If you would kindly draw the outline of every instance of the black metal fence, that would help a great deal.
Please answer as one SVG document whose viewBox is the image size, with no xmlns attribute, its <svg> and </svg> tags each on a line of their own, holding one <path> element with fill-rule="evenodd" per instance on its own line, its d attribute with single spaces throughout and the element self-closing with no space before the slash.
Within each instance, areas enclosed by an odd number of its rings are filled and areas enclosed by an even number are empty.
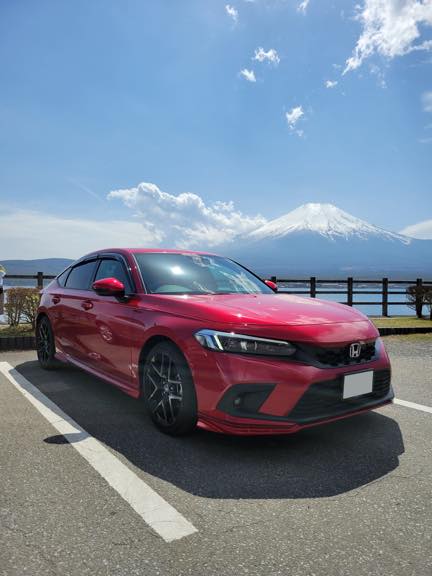
<svg viewBox="0 0 432 576">
<path fill-rule="evenodd" d="M 349 306 L 381 306 L 382 316 L 389 316 L 389 307 L 396 305 L 407 305 L 407 300 L 399 301 L 389 300 L 393 295 L 406 295 L 406 287 L 415 285 L 419 287 L 424 286 L 432 286 L 432 280 L 426 280 L 419 278 L 412 280 L 391 280 L 385 277 L 381 279 L 369 280 L 355 279 L 351 277 L 344 279 L 319 279 L 313 276 L 305 279 L 285 279 L 272 276 L 271 280 L 277 283 L 281 292 L 290 294 L 307 295 L 313 298 L 322 295 L 340 295 L 345 297 L 339 301 Z M 42 288 L 45 280 L 54 279 L 55 275 L 46 275 L 42 272 L 32 275 L 6 275 L 4 280 L 33 280 L 37 288 Z M 379 300 L 373 301 L 367 300 L 358 301 L 354 299 L 356 295 L 366 296 L 371 295 L 380 295 Z M 358 286 L 379 286 L 379 289 L 371 290 L 359 289 Z M 394 286 L 401 289 L 394 290 Z M 334 287 L 329 289 L 330 285 Z"/>
<path fill-rule="evenodd" d="M 306 294 L 312 298 L 322 295 L 342 295 L 345 297 L 339 301 L 349 306 L 380 306 L 381 310 L 382 316 L 389 316 L 389 306 L 405 306 L 409 303 L 406 298 L 404 301 L 391 299 L 392 296 L 398 295 L 402 295 L 406 296 L 406 288 L 414 285 L 418 287 L 427 286 L 432 288 L 432 280 L 423 280 L 421 277 L 414 280 L 391 280 L 385 277 L 381 279 L 370 280 L 354 279 L 352 276 L 345 279 L 319 279 L 313 276 L 305 279 L 285 279 L 272 276 L 270 279 L 278 284 L 281 292 L 292 294 Z M 373 301 L 369 300 L 354 300 L 356 295 L 366 296 L 371 295 L 380 295 L 379 299 Z M 379 286 L 379 289 L 371 290 L 364 289 L 363 286 Z M 329 285 L 336 286 L 336 288 L 328 289 Z M 302 287 L 297 290 L 296 286 Z M 394 286 L 399 289 L 393 289 Z M 361 284 L 362 288 L 358 289 Z"/>
<path fill-rule="evenodd" d="M 32 275 L 20 274 L 6 274 L 3 279 L 7 281 L 12 280 L 27 281 L 25 280 L 35 281 L 35 287 L 42 289 L 44 285 L 44 280 L 51 280 L 55 278 L 55 275 L 46 275 L 42 272 L 38 272 Z"/>
</svg>

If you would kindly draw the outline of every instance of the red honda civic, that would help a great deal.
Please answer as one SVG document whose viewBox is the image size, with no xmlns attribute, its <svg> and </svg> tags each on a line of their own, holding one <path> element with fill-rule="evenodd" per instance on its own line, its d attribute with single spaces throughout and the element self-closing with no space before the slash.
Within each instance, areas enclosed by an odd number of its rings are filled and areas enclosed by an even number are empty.
<svg viewBox="0 0 432 576">
<path fill-rule="evenodd" d="M 390 381 L 390 363 L 382 341 L 374 325 L 356 310 L 341 304 L 278 293 L 276 285 L 260 278 L 232 260 L 208 253 L 167 250 L 108 249 L 86 255 L 66 269 L 43 290 L 37 320 L 37 353 L 41 367 L 53 369 L 58 360 L 71 363 L 117 386 L 130 395 L 141 400 L 155 425 L 165 433 L 176 435 L 188 433 L 197 426 L 207 430 L 240 435 L 293 433 L 303 428 L 351 416 L 391 402 L 394 396 Z"/>
</svg>

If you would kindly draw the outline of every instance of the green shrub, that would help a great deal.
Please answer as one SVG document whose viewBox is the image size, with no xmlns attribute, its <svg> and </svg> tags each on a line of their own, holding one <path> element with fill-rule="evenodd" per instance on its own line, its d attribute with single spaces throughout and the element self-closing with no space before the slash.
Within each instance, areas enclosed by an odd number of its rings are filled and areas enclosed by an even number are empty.
<svg viewBox="0 0 432 576">
<path fill-rule="evenodd" d="M 33 328 L 35 327 L 36 315 L 40 298 L 39 293 L 39 289 L 35 288 L 10 288 L 6 293 L 6 302 L 4 306 L 8 319 L 9 326 L 17 326 L 20 322 L 22 320 L 31 324 Z"/>
<path fill-rule="evenodd" d="M 34 329 L 36 325 L 36 321 L 37 311 L 39 305 L 40 299 L 40 292 L 39 288 L 28 288 L 25 296 L 24 301 L 22 312 L 23 317 L 25 321 L 31 324 L 33 329 Z"/>
</svg>

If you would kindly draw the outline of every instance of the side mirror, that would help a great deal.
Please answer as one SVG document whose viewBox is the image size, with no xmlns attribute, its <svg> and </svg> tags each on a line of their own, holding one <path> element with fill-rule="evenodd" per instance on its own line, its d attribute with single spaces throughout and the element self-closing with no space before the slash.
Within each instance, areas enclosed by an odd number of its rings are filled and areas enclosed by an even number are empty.
<svg viewBox="0 0 432 576">
<path fill-rule="evenodd" d="M 124 296 L 125 292 L 125 287 L 123 283 L 115 278 L 111 277 L 109 278 L 105 278 L 95 281 L 92 285 L 93 290 L 99 295 L 104 296 L 114 296 L 119 297 Z"/>
<path fill-rule="evenodd" d="M 275 292 L 279 291 L 278 290 L 278 287 L 276 283 L 270 280 L 266 280 L 268 279 L 264 280 L 265 284 Z"/>
</svg>

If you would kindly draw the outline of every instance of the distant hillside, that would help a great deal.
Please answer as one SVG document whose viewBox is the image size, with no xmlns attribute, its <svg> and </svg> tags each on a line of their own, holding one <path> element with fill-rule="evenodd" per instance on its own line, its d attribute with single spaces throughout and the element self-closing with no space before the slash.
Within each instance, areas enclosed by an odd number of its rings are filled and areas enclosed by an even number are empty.
<svg viewBox="0 0 432 576">
<path fill-rule="evenodd" d="M 56 275 L 69 265 L 73 260 L 62 258 L 48 258 L 46 259 L 24 260 L 4 260 L 0 262 L 5 268 L 7 274 L 35 274 L 40 271 L 47 275 Z"/>
</svg>

